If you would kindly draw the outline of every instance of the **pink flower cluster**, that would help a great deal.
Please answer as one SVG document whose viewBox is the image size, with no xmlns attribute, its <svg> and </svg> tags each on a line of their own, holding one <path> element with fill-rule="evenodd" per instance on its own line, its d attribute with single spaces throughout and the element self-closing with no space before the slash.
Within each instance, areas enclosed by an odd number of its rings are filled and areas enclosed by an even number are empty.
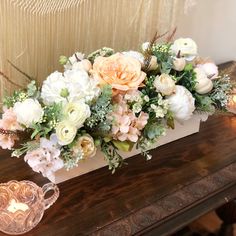
<svg viewBox="0 0 236 236">
<path fill-rule="evenodd" d="M 0 128 L 4 130 L 12 131 L 23 130 L 23 129 L 17 121 L 17 117 L 12 108 L 8 109 L 4 109 L 4 112 L 0 121 Z M 0 146 L 4 149 L 11 149 L 14 145 L 16 140 L 18 140 L 18 137 L 15 135 L 0 134 Z"/>
<path fill-rule="evenodd" d="M 116 103 L 115 108 L 111 115 L 113 120 L 112 131 L 113 138 L 121 141 L 125 141 L 127 140 L 133 142 L 137 142 L 138 138 L 141 134 L 141 130 L 144 128 L 147 123 L 149 117 L 147 113 L 141 112 L 138 117 L 136 117 L 133 111 L 129 109 L 129 107 L 124 98 L 122 95 L 117 95 L 114 99 Z"/>
<path fill-rule="evenodd" d="M 35 172 L 42 173 L 43 176 L 48 178 L 52 181 L 55 177 L 54 173 L 58 170 L 62 168 L 63 168 L 64 164 L 62 159 L 60 157 L 60 150 L 57 146 L 57 140 L 53 138 L 55 137 L 52 135 L 50 139 L 50 140 L 43 138 L 40 139 L 40 147 L 32 151 L 28 151 L 24 158 L 24 159 Z"/>
</svg>

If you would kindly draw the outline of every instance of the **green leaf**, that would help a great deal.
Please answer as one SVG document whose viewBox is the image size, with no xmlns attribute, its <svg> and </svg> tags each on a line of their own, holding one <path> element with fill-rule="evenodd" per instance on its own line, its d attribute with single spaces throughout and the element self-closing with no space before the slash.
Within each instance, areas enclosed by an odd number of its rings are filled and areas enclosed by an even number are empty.
<svg viewBox="0 0 236 236">
<path fill-rule="evenodd" d="M 144 134 L 147 138 L 153 140 L 151 139 L 156 139 L 158 137 L 162 136 L 165 131 L 165 128 L 163 124 L 159 124 L 155 122 L 151 123 L 150 123 L 145 126 L 144 130 Z"/>
<path fill-rule="evenodd" d="M 188 72 L 192 70 L 193 70 L 193 65 L 191 64 L 187 64 L 184 69 L 184 71 Z"/>
<path fill-rule="evenodd" d="M 181 85 L 188 89 L 190 92 L 194 92 L 195 90 L 196 82 L 197 84 L 196 78 L 196 74 L 193 69 L 193 65 L 191 64 L 187 64 L 185 67 L 184 71 L 179 72 L 176 76 L 178 86 L 179 85 Z"/>
<path fill-rule="evenodd" d="M 34 80 L 30 82 L 27 86 L 27 93 L 28 97 L 33 97 L 37 94 L 37 90 L 36 83 Z"/>
<path fill-rule="evenodd" d="M 105 136 L 103 140 L 107 143 L 111 141 L 112 139 L 112 138 L 107 136 L 106 138 Z"/>
<path fill-rule="evenodd" d="M 209 96 L 197 94 L 194 94 L 196 106 L 198 111 L 209 112 L 214 112 L 214 108 L 212 99 Z"/>
<path fill-rule="evenodd" d="M 112 111 L 111 98 L 112 100 L 112 89 L 110 85 L 106 85 L 102 87 L 100 96 L 97 99 L 95 103 L 90 106 L 91 114 L 91 116 L 86 120 L 85 125 L 88 129 L 93 129 L 93 132 L 100 124 L 100 129 L 104 130 L 104 131 L 108 130 L 109 132 L 110 128 L 109 122 L 105 122 L 107 121 L 107 114 Z"/>
<path fill-rule="evenodd" d="M 131 151 L 135 143 L 128 141 L 123 141 L 113 140 L 112 142 L 118 150 L 122 151 L 127 152 Z"/>
</svg>

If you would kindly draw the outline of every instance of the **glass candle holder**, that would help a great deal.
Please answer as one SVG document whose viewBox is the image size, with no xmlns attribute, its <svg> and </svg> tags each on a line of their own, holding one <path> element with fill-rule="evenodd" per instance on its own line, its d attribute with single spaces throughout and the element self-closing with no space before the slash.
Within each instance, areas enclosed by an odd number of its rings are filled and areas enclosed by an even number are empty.
<svg viewBox="0 0 236 236">
<path fill-rule="evenodd" d="M 229 111 L 233 113 L 236 114 L 236 90 L 234 94 L 233 92 L 232 96 L 231 94 L 227 105 L 228 112 Z"/>
<path fill-rule="evenodd" d="M 57 199 L 59 196 L 59 190 L 57 186 L 52 183 L 46 184 L 41 188 L 34 183 L 30 181 L 12 181 L 0 184 L 0 231 L 1 231 L 7 234 L 16 235 L 22 234 L 27 232 L 34 228 L 41 220 L 44 214 L 44 211 L 50 207 Z M 46 193 L 52 190 L 54 194 L 48 198 L 44 198 Z"/>
</svg>

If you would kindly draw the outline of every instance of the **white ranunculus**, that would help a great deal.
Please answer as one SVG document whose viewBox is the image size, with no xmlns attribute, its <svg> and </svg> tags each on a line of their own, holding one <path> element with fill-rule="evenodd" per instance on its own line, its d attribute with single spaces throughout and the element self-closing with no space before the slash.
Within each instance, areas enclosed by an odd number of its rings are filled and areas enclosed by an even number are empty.
<svg viewBox="0 0 236 236">
<path fill-rule="evenodd" d="M 73 69 L 65 71 L 64 75 L 56 71 L 50 75 L 48 77 L 43 83 L 41 92 L 41 96 L 43 100 L 44 104 L 49 105 L 53 104 L 54 102 L 57 103 L 61 102 L 65 104 L 69 101 L 77 101 L 81 99 L 86 100 L 84 101 L 89 102 L 99 95 L 100 89 L 97 87 L 98 83 L 96 80 L 89 77 L 86 71 L 82 70 Z"/>
<path fill-rule="evenodd" d="M 175 40 L 172 46 L 171 45 L 171 49 L 175 55 L 176 56 L 179 52 L 180 50 L 180 56 L 184 57 L 187 61 L 191 61 L 196 57 L 197 53 L 197 46 L 195 42 L 190 38 L 178 38 L 180 39 Z"/>
<path fill-rule="evenodd" d="M 156 89 L 156 91 L 162 93 L 162 95 L 171 95 L 175 90 L 175 83 L 173 79 L 167 74 L 161 74 L 160 76 L 156 76 L 156 77 L 153 84 Z"/>
<path fill-rule="evenodd" d="M 195 90 L 200 94 L 205 94 L 211 91 L 213 87 L 213 83 L 211 79 L 208 78 L 206 73 L 205 72 L 202 68 L 195 68 L 194 71 L 196 74 L 196 78 L 197 82 L 195 86 Z"/>
<path fill-rule="evenodd" d="M 91 113 L 90 108 L 87 104 L 82 101 L 77 101 L 79 102 L 72 102 L 67 104 L 64 108 L 64 113 L 66 117 L 67 120 L 69 121 L 78 128 L 81 128 L 83 125 L 85 121 L 89 116 L 90 118 Z"/>
<path fill-rule="evenodd" d="M 214 63 L 208 62 L 209 63 L 200 64 L 196 66 L 202 69 L 203 69 L 206 74 L 208 78 L 213 79 L 214 79 L 218 76 L 219 72 L 218 73 L 218 68 Z"/>
<path fill-rule="evenodd" d="M 195 109 L 195 104 L 194 106 L 195 100 L 192 95 L 185 87 L 180 85 L 176 85 L 176 89 L 175 93 L 168 97 L 167 99 L 169 103 L 169 109 L 173 112 L 175 120 L 182 121 L 187 120 L 191 118 L 192 114 Z"/>
<path fill-rule="evenodd" d="M 56 134 L 58 141 L 59 144 L 63 146 L 63 145 L 67 145 L 71 143 L 74 139 L 76 135 L 77 131 L 77 130 L 76 126 L 69 121 L 65 120 L 60 122 L 59 122 L 56 127 Z"/>
<path fill-rule="evenodd" d="M 42 119 L 44 112 L 39 102 L 36 100 L 29 98 L 21 102 L 16 102 L 14 105 L 13 110 L 17 117 L 17 121 L 21 124 L 25 125 L 27 127 L 31 127 L 32 124 L 38 122 Z"/>
</svg>

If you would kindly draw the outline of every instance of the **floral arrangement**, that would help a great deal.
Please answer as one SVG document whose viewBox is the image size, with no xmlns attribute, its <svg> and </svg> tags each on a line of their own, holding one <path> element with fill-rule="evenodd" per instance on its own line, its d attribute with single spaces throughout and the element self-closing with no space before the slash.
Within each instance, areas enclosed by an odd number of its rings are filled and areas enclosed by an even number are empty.
<svg viewBox="0 0 236 236">
<path fill-rule="evenodd" d="M 198 112 L 212 114 L 218 110 L 225 112 L 232 87 L 229 77 L 225 75 L 219 75 L 217 66 L 211 60 L 200 58 L 197 53 L 197 45 L 191 38 L 181 38 L 171 42 L 171 36 L 165 42 L 157 43 L 157 36 L 152 41 L 142 44 L 140 52 L 136 51 L 114 52 L 113 49 L 104 47 L 86 56 L 80 52 L 76 52 L 70 57 L 61 56 L 59 62 L 65 67 L 63 72 L 53 72 L 43 82 L 41 87 L 37 86 L 35 81 L 31 81 L 25 90 L 14 91 L 14 95 L 4 98 L 4 113 L 0 122 L 0 146 L 5 149 L 13 149 L 12 156 L 19 157 L 24 154 L 24 160 L 31 166 L 34 171 L 39 172 L 46 177 L 51 177 L 58 170 L 64 167 L 68 170 L 79 165 L 80 161 L 95 156 L 97 149 L 101 150 L 112 172 L 123 164 L 123 159 L 119 151 L 130 151 L 134 148 L 138 148 L 147 159 L 152 158 L 148 151 L 158 138 L 164 135 L 167 129 L 174 129 L 174 120 L 181 122 L 190 119 L 193 114 Z M 29 138 L 18 147 L 13 148 L 21 132 L 28 134 Z"/>
</svg>

